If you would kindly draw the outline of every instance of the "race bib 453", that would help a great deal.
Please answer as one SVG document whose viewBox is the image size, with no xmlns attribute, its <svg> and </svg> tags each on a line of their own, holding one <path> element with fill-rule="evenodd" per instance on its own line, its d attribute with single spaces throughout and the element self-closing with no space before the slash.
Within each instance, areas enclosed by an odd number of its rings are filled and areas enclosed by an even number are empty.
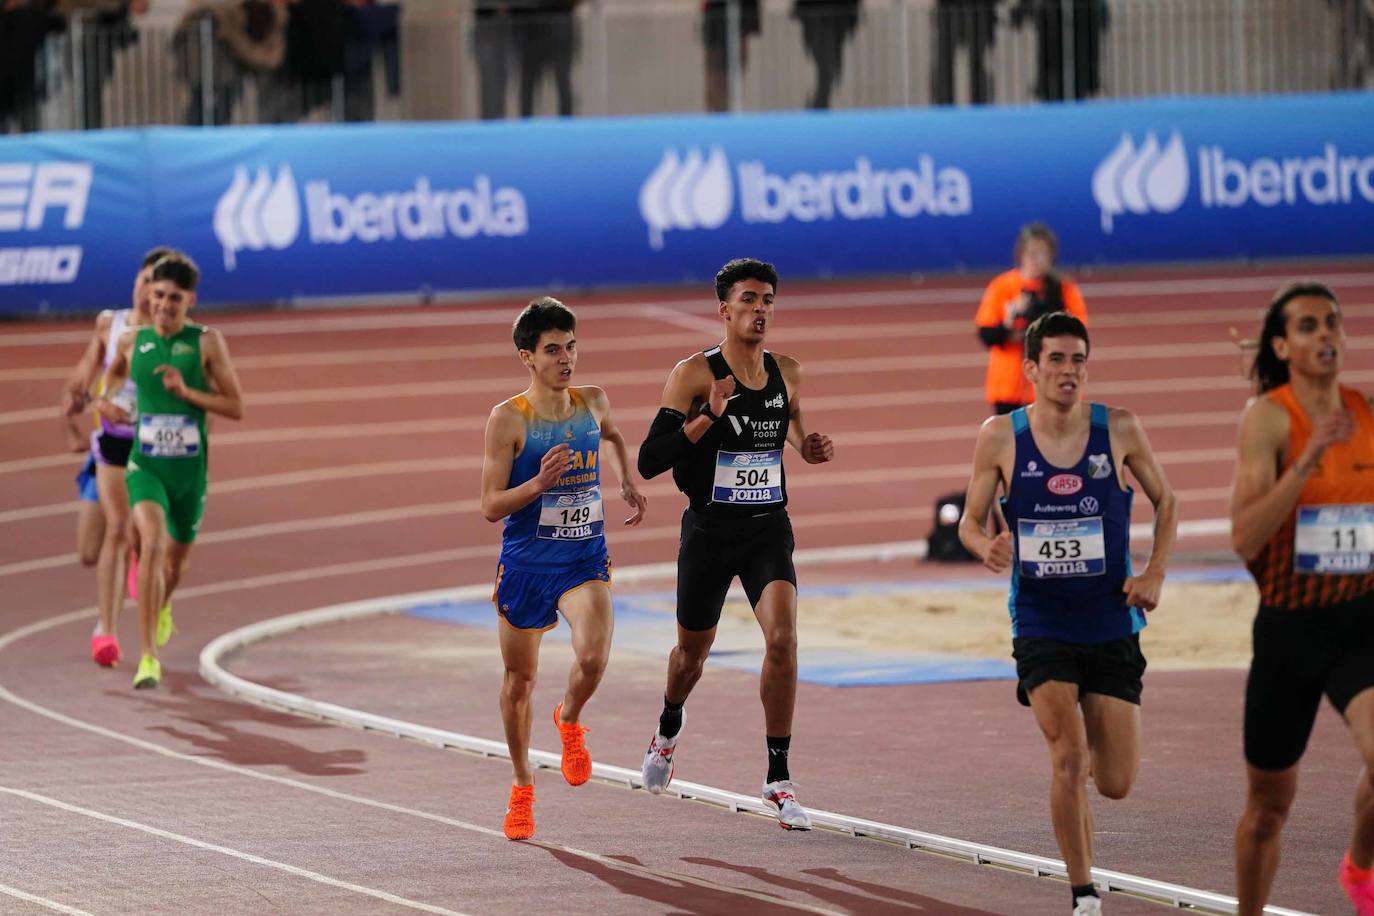
<svg viewBox="0 0 1374 916">
<path fill-rule="evenodd" d="M 1018 520 L 1018 558 L 1023 576 L 1035 579 L 1096 576 L 1105 574 L 1105 545 L 1102 517 L 1050 520 Z"/>
</svg>

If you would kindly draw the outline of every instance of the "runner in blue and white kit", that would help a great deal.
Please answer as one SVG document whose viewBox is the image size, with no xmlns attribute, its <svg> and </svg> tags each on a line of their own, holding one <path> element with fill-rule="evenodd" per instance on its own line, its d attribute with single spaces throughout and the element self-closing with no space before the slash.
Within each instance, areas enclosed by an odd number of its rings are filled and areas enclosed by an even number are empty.
<svg viewBox="0 0 1374 916">
<path fill-rule="evenodd" d="M 128 553 L 129 506 L 124 473 L 134 438 L 132 425 L 115 423 L 100 417 L 100 427 L 91 434 L 87 466 L 91 475 L 89 484 L 80 478 L 83 500 L 95 496 L 105 521 L 96 566 L 99 619 L 91 640 L 92 659 L 104 667 L 114 667 L 123 656 L 115 632 L 124 600 L 125 565 Z M 177 251 L 161 246 L 146 253 L 134 281 L 131 308 L 103 311 L 97 316 L 94 333 L 85 351 L 68 378 L 63 397 L 63 411 L 70 419 L 83 412 L 92 400 L 94 386 L 108 369 L 123 331 L 151 323 L 150 281 L 154 264 Z M 122 391 L 111 395 L 111 399 L 132 413 L 137 389 L 131 380 Z"/>
<path fill-rule="evenodd" d="M 501 695 L 501 712 L 514 775 L 504 830 L 511 840 L 533 836 L 533 772 L 527 760 L 532 716 L 530 698 L 537 674 L 539 646 L 544 632 L 557 625 L 559 611 L 570 623 L 575 656 L 563 702 L 552 712 L 563 746 L 562 773 L 572 786 L 587 782 L 592 765 L 579 722 L 580 712 L 596 688 L 607 664 L 613 627 L 610 561 L 606 549 L 600 479 L 601 446 L 620 484 L 620 495 L 635 511 L 625 524 L 638 525 L 647 504 L 636 488 L 624 440 L 611 417 L 608 399 L 599 387 L 570 385 L 577 357 L 574 314 L 554 298 L 544 297 L 532 301 L 515 322 L 512 334 L 521 359 L 530 372 L 530 385 L 523 393 L 494 407 L 486 428 L 481 500 L 482 514 L 490 521 L 506 520 L 493 597 L 501 623 L 499 634 L 505 672 Z"/>
<path fill-rule="evenodd" d="M 1085 786 L 1089 775 L 1102 795 L 1118 800 L 1128 794 L 1139 765 L 1139 706 L 1145 662 L 1137 636 L 1158 600 L 1176 531 L 1176 501 L 1137 418 L 1129 411 L 1081 401 L 1080 393 L 1087 376 L 1088 338 L 1083 322 L 1065 313 L 1051 313 L 1033 323 L 1026 333 L 1024 370 L 1035 388 L 1034 404 L 987 420 L 980 431 L 960 531 L 961 541 L 995 573 L 1011 569 L 1010 608 L 1019 700 L 1032 708 L 1052 758 L 1051 814 L 1056 837 L 1069 874 L 1075 916 L 1095 916 L 1102 908 L 1091 879 L 1092 817 Z M 1128 541 L 1132 495 L 1121 469 L 1127 468 L 1155 507 L 1154 540 L 1148 565 L 1139 575 L 1132 575 Z M 1004 494 L 1000 505 L 1007 530 L 994 535 L 987 528 L 999 486 Z"/>
</svg>

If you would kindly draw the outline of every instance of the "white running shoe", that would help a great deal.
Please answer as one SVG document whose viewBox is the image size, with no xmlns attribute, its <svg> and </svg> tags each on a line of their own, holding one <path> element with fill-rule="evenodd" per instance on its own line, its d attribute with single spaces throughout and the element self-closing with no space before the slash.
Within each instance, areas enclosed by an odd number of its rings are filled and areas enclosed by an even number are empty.
<svg viewBox="0 0 1374 916">
<path fill-rule="evenodd" d="M 1073 911 L 1073 916 L 1101 916 L 1102 912 L 1102 908 L 1101 899 L 1096 896 L 1084 896 L 1075 899 L 1075 905 Z"/>
<path fill-rule="evenodd" d="M 791 780 L 781 780 L 764 785 L 762 792 L 762 800 L 778 808 L 779 826 L 784 829 L 793 830 L 810 830 L 812 826 L 810 817 L 795 797 L 796 786 Z"/>
<path fill-rule="evenodd" d="M 671 738 L 665 738 L 656 731 L 645 754 L 641 769 L 641 777 L 645 788 L 652 794 L 661 794 L 671 781 L 675 767 L 673 757 L 675 749 L 685 724 L 686 716 L 684 708 L 678 734 Z"/>
</svg>

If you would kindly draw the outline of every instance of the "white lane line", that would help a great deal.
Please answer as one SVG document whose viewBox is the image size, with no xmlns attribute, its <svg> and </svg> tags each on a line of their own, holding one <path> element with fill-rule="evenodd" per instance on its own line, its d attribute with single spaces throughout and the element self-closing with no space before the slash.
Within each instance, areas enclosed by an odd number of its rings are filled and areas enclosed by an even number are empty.
<svg viewBox="0 0 1374 916">
<path fill-rule="evenodd" d="M 297 427 L 284 427 L 242 431 L 230 430 L 214 435 L 216 448 L 289 442 L 348 440 L 472 432 L 484 428 L 485 417 L 459 417 L 426 420 L 377 422 Z M 972 441 L 976 438 L 979 421 L 976 417 L 968 423 L 941 427 L 891 428 L 834 434 L 837 445 L 861 445 L 948 441 Z M 1240 411 L 1220 411 L 1168 414 L 1144 414 L 1140 418 L 1147 430 L 1180 427 L 1214 426 L 1233 427 L 1239 422 Z M 0 474 L 17 473 L 44 468 L 70 466 L 74 471 L 84 459 L 82 455 L 60 453 L 0 463 Z M 872 395 L 852 395 L 815 404 L 809 397 L 805 405 L 810 414 L 866 407 L 872 401 Z M 623 421 L 644 420 L 652 417 L 657 407 L 617 409 L 617 418 Z M 217 493 L 232 480 L 211 484 Z M 313 473 L 328 474 L 335 471 L 325 468 Z M 9 517 L 9 513 L 0 513 L 0 522 Z M 29 513 L 29 508 L 11 512 Z"/>
<path fill-rule="evenodd" d="M 324 315 L 271 319 L 215 317 L 214 324 L 232 335 L 273 336 L 298 333 L 351 332 L 489 324 L 508 325 L 518 308 L 515 304 L 490 309 L 446 303 L 438 309 L 378 314 Z M 848 308 L 968 304 L 971 316 L 985 288 L 985 281 L 931 289 L 900 288 L 858 291 L 839 289 L 784 295 L 778 307 L 801 311 Z M 1272 292 L 1293 277 L 1292 273 L 1276 273 L 1242 277 L 1084 281 L 1079 286 L 1089 301 L 1094 297 L 1162 297 L 1234 292 Z M 601 304 L 568 301 L 583 320 L 639 316 L 647 307 L 708 312 L 713 303 L 710 294 Z M 90 330 L 17 333 L 0 337 L 0 347 L 13 347 L 87 343 Z M 1321 276 L 1338 291 L 1374 285 L 1374 273 L 1330 271 Z M 1262 302 L 1247 312 L 1255 320 Z"/>
<path fill-rule="evenodd" d="M 805 405 L 808 410 L 829 409 L 820 405 L 842 403 L 847 409 L 867 403 L 878 406 L 910 404 L 984 403 L 984 388 L 970 386 L 874 392 L 866 395 L 843 395 L 841 402 L 812 393 L 825 387 L 814 378 L 830 375 L 851 378 L 858 375 L 899 373 L 920 357 L 887 357 L 875 359 L 853 358 L 807 361 L 806 370 L 810 382 L 806 389 Z M 439 381 L 267 391 L 249 396 L 252 407 L 403 399 L 471 397 L 475 394 L 509 392 L 513 385 L 507 377 L 470 380 L 454 379 Z M 1142 378 L 1090 381 L 1086 391 L 1091 397 L 1106 394 L 1141 394 L 1213 389 L 1247 391 L 1249 386 L 1238 370 L 1222 375 L 1178 378 L 1151 376 Z M 661 384 L 666 375 L 661 369 L 604 372 L 590 380 L 613 390 L 618 386 Z M 0 426 L 54 419 L 55 408 L 48 407 L 0 413 Z M 1374 370 L 1343 371 L 1341 380 L 1351 384 L 1374 380 Z M 633 416 L 652 415 L 657 407 L 632 408 Z M 471 423 L 477 418 L 465 417 Z"/>
<path fill-rule="evenodd" d="M 69 716 L 21 697 L 0 684 L 0 700 L 66 726 L 126 744 L 163 757 L 240 776 L 280 785 L 336 800 L 428 821 L 478 834 L 505 844 L 511 844 L 501 831 L 451 817 L 348 793 L 207 757 L 188 755 L 160 745 Z M 758 892 L 649 866 L 629 863 L 576 847 L 539 840 L 527 840 L 523 844 L 561 851 L 641 878 L 646 877 L 671 885 L 685 884 L 822 916 L 843 916 L 839 911 L 800 902 L 789 901 L 764 892 Z M 357 563 L 295 571 L 293 580 L 278 575 L 226 582 L 181 591 L 183 597 L 241 590 L 340 574 L 344 572 L 366 572 L 377 568 L 374 563 Z M 32 635 L 67 624 L 97 616 L 94 608 L 60 615 L 22 627 L 0 636 L 0 652 Z M 675 564 L 660 564 L 659 576 L 675 575 Z M 489 586 L 480 586 L 482 594 L 489 593 Z"/>
<path fill-rule="evenodd" d="M 260 537 L 290 535 L 449 515 L 460 516 L 480 510 L 480 500 L 464 500 L 426 503 L 261 524 L 209 532 L 197 538 L 200 545 L 233 542 Z M 967 478 L 970 466 L 966 461 L 954 464 L 892 467 L 846 472 L 815 472 L 794 476 L 789 483 L 791 489 L 800 490 L 937 480 L 961 481 Z M 913 507 L 861 512 L 817 513 L 793 516 L 795 525 L 825 525 L 862 520 L 866 522 L 897 521 L 913 516 Z M 1210 464 L 1229 461 L 1235 456 L 1233 447 L 1158 452 L 1156 456 L 1165 467 L 1199 463 Z M 63 554 L 0 565 L 0 578 L 64 567 L 72 563 L 72 553 Z M 680 537 L 679 525 L 622 530 L 613 539 L 617 544 Z M 652 499 L 669 498 L 678 491 L 668 480 L 642 487 L 644 495 Z"/>
<path fill-rule="evenodd" d="M 200 656 L 200 672 L 205 679 L 232 696 L 272 709 L 419 741 L 443 749 L 454 748 L 492 757 L 508 759 L 508 749 L 499 741 L 438 729 L 309 698 L 257 684 L 232 675 L 218 664 L 221 657 L 273 636 L 327 624 L 387 614 L 439 600 L 468 600 L 485 595 L 485 586 L 470 586 L 451 590 L 371 599 L 286 615 L 246 626 L 222 635 L 204 647 Z M 815 825 L 847 833 L 856 838 L 867 837 L 899 842 L 906 847 L 969 859 L 977 865 L 989 864 L 1011 868 L 1038 877 L 1067 877 L 1063 862 L 1041 856 L 818 809 L 809 809 Z M 1155 901 L 1201 908 L 1214 912 L 1235 913 L 1238 900 L 1218 893 L 1094 867 L 1093 876 L 1099 887 L 1136 894 Z M 708 801 L 734 811 L 772 816 L 772 810 L 758 799 L 720 788 L 677 780 L 667 792 L 678 799 Z M 631 790 L 644 787 L 638 771 L 596 762 L 592 774 L 610 783 Z M 630 566 L 619 574 L 630 582 L 662 578 L 664 563 L 650 568 Z M 560 755 L 530 748 L 529 757 L 538 768 L 558 767 Z M 1299 916 L 1304 914 L 1276 907 L 1265 907 L 1265 913 Z M 856 548 L 838 548 L 830 552 L 851 559 Z"/>
<path fill-rule="evenodd" d="M 38 896 L 4 884 L 0 884 L 0 893 L 19 899 L 56 912 L 78 916 L 93 916 L 86 911 L 74 908 L 43 897 Z"/>
<path fill-rule="evenodd" d="M 318 883 L 359 894 L 411 909 L 448 916 L 468 916 L 461 912 L 412 900 L 384 891 L 337 879 L 297 866 L 175 833 L 127 819 L 75 805 L 33 792 L 0 785 L 0 792 L 70 813 L 145 833 L 149 835 L 280 871 Z"/>
<path fill-rule="evenodd" d="M 504 341 L 458 345 L 332 350 L 235 356 L 235 365 L 241 372 L 264 369 L 399 363 L 448 362 L 481 359 L 510 359 L 513 345 Z M 857 340 L 927 339 L 942 336 L 974 337 L 973 319 L 888 322 L 867 322 L 850 319 L 838 324 L 789 327 L 784 314 L 779 325 L 769 332 L 769 345 L 776 350 L 803 343 Z M 1110 358 L 1155 355 L 1183 358 L 1236 354 L 1235 345 L 1219 333 L 1217 340 L 1179 344 L 1105 345 L 1093 349 L 1095 363 Z M 1176 325 L 1211 324 L 1240 326 L 1250 332 L 1256 316 L 1254 309 L 1156 311 L 1151 317 L 1158 322 Z M 681 351 L 685 345 L 678 336 L 661 334 L 607 337 L 579 343 L 584 353 L 595 353 L 599 345 L 613 346 L 617 352 Z M 717 338 L 722 331 L 718 320 L 649 306 L 645 313 L 655 319 Z M 0 382 L 61 381 L 70 373 L 69 365 L 0 370 Z M 987 357 L 971 344 L 964 352 L 926 356 L 927 364 L 917 364 L 916 368 L 982 367 Z M 1092 317 L 1092 328 L 1139 327 L 1139 315 L 1106 314 Z M 1347 319 L 1374 316 L 1374 305 L 1342 307 Z M 1356 349 L 1368 349 L 1366 337 L 1351 337 L 1351 346 Z"/>
</svg>

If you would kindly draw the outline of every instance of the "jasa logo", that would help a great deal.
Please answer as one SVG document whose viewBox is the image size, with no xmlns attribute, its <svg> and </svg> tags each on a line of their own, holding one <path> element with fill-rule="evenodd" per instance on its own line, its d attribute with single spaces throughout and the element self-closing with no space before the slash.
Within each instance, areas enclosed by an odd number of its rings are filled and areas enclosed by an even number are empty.
<svg viewBox="0 0 1374 916">
<path fill-rule="evenodd" d="M 1082 489 L 1083 482 L 1081 477 L 1071 474 L 1060 474 L 1049 478 L 1046 484 L 1048 490 L 1057 495 L 1063 496 L 1072 495 Z"/>
</svg>

